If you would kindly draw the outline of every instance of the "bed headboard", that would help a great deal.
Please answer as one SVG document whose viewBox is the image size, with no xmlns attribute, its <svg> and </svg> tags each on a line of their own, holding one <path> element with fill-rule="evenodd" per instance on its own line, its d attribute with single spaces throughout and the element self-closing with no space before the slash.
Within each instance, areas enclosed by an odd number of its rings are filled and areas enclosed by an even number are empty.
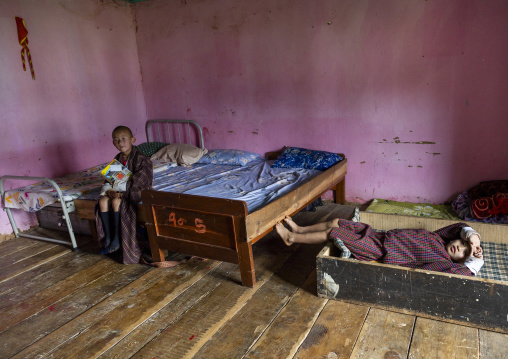
<svg viewBox="0 0 508 359">
<path fill-rule="evenodd" d="M 203 131 L 198 123 L 192 120 L 172 120 L 168 119 L 166 120 L 149 120 L 146 124 L 146 134 L 148 142 L 161 142 L 170 144 L 175 143 L 185 143 L 192 144 L 203 149 L 205 148 L 204 145 Z"/>
</svg>

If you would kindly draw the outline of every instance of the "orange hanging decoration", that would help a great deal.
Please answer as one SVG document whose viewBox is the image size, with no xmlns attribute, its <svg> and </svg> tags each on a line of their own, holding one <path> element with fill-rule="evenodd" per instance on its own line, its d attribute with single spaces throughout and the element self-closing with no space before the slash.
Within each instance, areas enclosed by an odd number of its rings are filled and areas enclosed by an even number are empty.
<svg viewBox="0 0 508 359">
<path fill-rule="evenodd" d="M 25 25 L 24 20 L 21 18 L 16 16 L 15 18 L 17 26 L 18 35 L 19 43 L 22 47 L 21 51 L 21 55 L 23 67 L 23 70 L 26 71 L 25 57 L 24 54 L 26 50 L 26 55 L 29 63 L 32 76 L 33 80 L 35 80 L 35 75 L 31 58 L 30 52 L 28 48 L 28 37 L 27 39 L 28 32 Z"/>
</svg>

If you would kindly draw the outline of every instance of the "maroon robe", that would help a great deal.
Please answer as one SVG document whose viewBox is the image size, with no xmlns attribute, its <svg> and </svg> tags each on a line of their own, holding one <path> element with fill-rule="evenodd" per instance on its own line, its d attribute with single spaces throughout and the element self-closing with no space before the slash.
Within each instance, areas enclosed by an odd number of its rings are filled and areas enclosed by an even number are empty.
<svg viewBox="0 0 508 359">
<path fill-rule="evenodd" d="M 152 189 L 153 173 L 153 166 L 151 161 L 138 150 L 136 146 L 133 146 L 126 163 L 127 168 L 132 172 L 132 176 L 129 180 L 127 184 L 126 190 L 123 194 L 120 209 L 121 244 L 123 255 L 123 264 L 132 264 L 139 263 L 141 255 L 141 251 L 136 234 L 136 225 L 137 209 L 141 199 L 141 191 L 144 190 Z M 97 205 L 96 216 L 96 223 L 99 240 L 102 244 L 104 237 L 103 225 L 99 213 Z M 122 154 L 120 153 L 114 158 L 122 163 Z"/>
</svg>

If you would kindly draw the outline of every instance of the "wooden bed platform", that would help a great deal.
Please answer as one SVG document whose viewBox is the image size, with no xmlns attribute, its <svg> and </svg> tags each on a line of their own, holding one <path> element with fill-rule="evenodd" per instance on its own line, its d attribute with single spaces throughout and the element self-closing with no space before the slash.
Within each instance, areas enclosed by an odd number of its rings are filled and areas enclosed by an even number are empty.
<svg viewBox="0 0 508 359">
<path fill-rule="evenodd" d="M 332 189 L 335 203 L 343 204 L 345 200 L 345 179 L 347 171 L 347 159 L 341 154 L 344 159 L 294 190 L 249 215 L 245 202 L 241 201 L 157 191 L 143 191 L 142 196 L 143 205 L 139 212 L 138 222 L 146 224 L 153 259 L 158 262 L 165 260 L 164 250 L 183 253 L 239 264 L 241 273 L 241 281 L 243 285 L 253 287 L 256 281 L 252 251 L 252 245 L 272 230 L 275 224 L 287 215 L 291 216 L 300 211 L 328 191 Z M 90 219 L 92 233 L 96 232 L 94 226 L 94 202 L 89 200 L 74 200 L 79 218 Z M 283 150 L 265 154 L 268 160 L 276 158 Z"/>
<path fill-rule="evenodd" d="M 272 230 L 275 224 L 287 216 L 297 213 L 329 190 L 333 190 L 335 203 L 343 204 L 345 200 L 345 178 L 347 170 L 347 158 L 343 160 L 289 193 L 248 215 L 246 202 L 241 201 L 154 191 L 143 191 L 142 196 L 143 210 L 151 248 L 152 256 L 155 261 L 164 261 L 163 249 L 183 253 L 239 264 L 241 273 L 242 285 L 253 287 L 256 281 L 252 251 L 252 245 Z"/>
<path fill-rule="evenodd" d="M 327 245 L 319 254 L 317 258 L 318 284 L 318 296 L 342 300 L 358 304 L 366 304 L 383 309 L 470 326 L 482 328 L 508 334 L 508 282 L 436 272 L 370 262 L 339 258 L 334 245 Z M 369 224 L 375 229 L 386 230 L 397 228 L 421 228 L 433 231 L 457 222 L 452 220 L 361 212 L 359 221 Z M 468 224 L 481 234 L 482 242 L 508 243 L 508 226 L 462 221 Z"/>
</svg>

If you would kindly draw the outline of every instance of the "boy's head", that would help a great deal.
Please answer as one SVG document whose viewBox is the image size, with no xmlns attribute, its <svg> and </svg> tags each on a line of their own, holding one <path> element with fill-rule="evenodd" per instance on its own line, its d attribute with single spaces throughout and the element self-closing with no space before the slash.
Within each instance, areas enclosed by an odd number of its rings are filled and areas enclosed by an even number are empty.
<svg viewBox="0 0 508 359">
<path fill-rule="evenodd" d="M 133 144 L 135 143 L 136 139 L 133 135 L 131 130 L 125 126 L 117 126 L 112 133 L 112 137 L 114 146 L 125 156 L 129 155 L 132 149 Z"/>
<path fill-rule="evenodd" d="M 453 262 L 458 263 L 464 263 L 467 258 L 471 256 L 472 250 L 471 244 L 467 241 L 462 239 L 456 239 L 449 242 L 446 246 L 446 251 L 450 256 Z"/>
</svg>

